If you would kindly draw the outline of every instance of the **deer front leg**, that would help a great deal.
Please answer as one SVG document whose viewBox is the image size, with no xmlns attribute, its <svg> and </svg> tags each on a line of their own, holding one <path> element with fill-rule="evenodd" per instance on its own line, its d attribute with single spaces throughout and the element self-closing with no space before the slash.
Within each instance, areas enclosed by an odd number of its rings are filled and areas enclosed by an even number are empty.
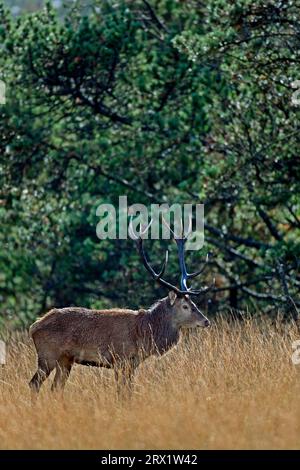
<svg viewBox="0 0 300 470">
<path fill-rule="evenodd" d="M 138 361 L 134 358 L 128 360 L 120 362 L 116 366 L 114 370 L 117 387 L 117 393 L 119 397 L 125 390 L 131 394 L 133 387 L 133 381 L 135 370 L 138 365 Z"/>
</svg>

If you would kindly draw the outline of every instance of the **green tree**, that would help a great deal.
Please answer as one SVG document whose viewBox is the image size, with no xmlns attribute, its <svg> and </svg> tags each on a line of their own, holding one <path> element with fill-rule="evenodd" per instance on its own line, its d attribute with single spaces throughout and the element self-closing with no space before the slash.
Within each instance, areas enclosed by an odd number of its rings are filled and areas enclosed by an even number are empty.
<svg viewBox="0 0 300 470">
<path fill-rule="evenodd" d="M 53 305 L 83 304 L 89 306 L 142 305 L 163 294 L 145 275 L 131 241 L 99 241 L 96 236 L 96 207 L 101 201 L 117 204 L 120 193 L 128 196 L 129 203 L 202 202 L 206 204 L 206 251 L 213 248 L 215 255 L 210 261 L 203 282 L 215 274 L 218 282 L 211 296 L 215 305 L 242 308 L 253 301 L 265 308 L 271 305 L 284 306 L 288 314 L 295 315 L 300 283 L 298 271 L 300 212 L 299 204 L 298 109 L 291 102 L 292 90 L 290 83 L 299 77 L 299 10 L 295 3 L 249 1 L 227 2 L 212 0 L 205 4 L 197 2 L 123 0 L 119 2 L 103 1 L 83 10 L 77 4 L 60 19 L 49 3 L 43 10 L 13 19 L 8 11 L 1 7 L 0 18 L 1 53 L 0 69 L 7 86 L 7 104 L 0 107 L 1 157 L 0 212 L 1 216 L 0 287 L 2 317 L 26 322 Z M 178 269 L 174 251 L 169 269 L 170 278 L 176 281 Z M 155 264 L 161 261 L 162 249 L 155 243 L 151 255 Z M 189 260 L 196 268 L 205 253 L 194 253 Z"/>
</svg>

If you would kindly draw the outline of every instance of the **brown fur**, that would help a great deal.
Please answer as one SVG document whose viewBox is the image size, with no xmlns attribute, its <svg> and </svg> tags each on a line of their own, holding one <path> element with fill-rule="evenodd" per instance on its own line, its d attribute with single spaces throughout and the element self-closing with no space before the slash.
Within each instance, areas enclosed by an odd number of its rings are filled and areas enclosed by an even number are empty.
<svg viewBox="0 0 300 470">
<path fill-rule="evenodd" d="M 118 380 L 120 370 L 123 382 L 130 378 L 138 364 L 152 354 L 163 354 L 179 341 L 181 326 L 208 326 L 208 321 L 186 295 L 183 300 L 172 294 L 159 301 L 148 310 L 140 310 L 136 311 L 127 309 L 95 310 L 72 307 L 52 310 L 38 320 L 31 326 L 29 331 L 36 347 L 38 358 L 38 369 L 30 383 L 32 389 L 38 391 L 43 382 L 55 367 L 56 373 L 53 386 L 64 386 L 72 367 L 74 363 L 104 367 L 114 368 Z"/>
</svg>

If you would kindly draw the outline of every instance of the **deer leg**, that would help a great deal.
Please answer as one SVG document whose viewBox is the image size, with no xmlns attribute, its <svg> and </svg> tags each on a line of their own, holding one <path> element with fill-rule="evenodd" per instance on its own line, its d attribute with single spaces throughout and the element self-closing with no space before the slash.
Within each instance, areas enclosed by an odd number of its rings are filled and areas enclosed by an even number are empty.
<svg viewBox="0 0 300 470">
<path fill-rule="evenodd" d="M 71 359 L 66 357 L 62 357 L 57 361 L 56 368 L 56 372 L 53 383 L 51 389 L 53 391 L 57 390 L 58 388 L 63 389 L 68 378 L 70 374 L 73 363 Z"/>
<path fill-rule="evenodd" d="M 131 393 L 133 388 L 133 379 L 136 367 L 138 366 L 136 359 L 131 359 L 118 364 L 116 368 L 114 369 L 117 386 L 117 392 L 119 397 L 124 389 L 125 389 Z"/>
<path fill-rule="evenodd" d="M 38 393 L 42 384 L 47 378 L 55 367 L 55 363 L 51 361 L 47 361 L 43 359 L 39 358 L 38 359 L 38 367 L 37 371 L 34 375 L 29 383 L 29 385 L 32 391 Z"/>
</svg>

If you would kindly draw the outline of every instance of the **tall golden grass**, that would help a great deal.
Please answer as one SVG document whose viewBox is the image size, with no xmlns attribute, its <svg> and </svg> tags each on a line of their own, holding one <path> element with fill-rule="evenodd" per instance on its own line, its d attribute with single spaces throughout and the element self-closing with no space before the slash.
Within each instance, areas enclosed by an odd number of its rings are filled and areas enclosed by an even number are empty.
<svg viewBox="0 0 300 470">
<path fill-rule="evenodd" d="M 136 376 L 134 391 L 131 398 L 118 399 L 112 371 L 74 365 L 63 399 L 60 394 L 50 394 L 50 379 L 47 380 L 37 401 L 32 404 L 27 383 L 35 370 L 36 360 L 33 345 L 25 333 L 12 335 L 8 342 L 7 365 L 0 367 L 0 448 L 5 449 L 222 449 L 291 449 L 300 448 L 300 367 L 291 362 L 293 340 L 300 339 L 296 328 L 291 325 L 281 327 L 266 320 L 246 320 L 242 322 L 229 322 L 221 318 L 209 329 L 189 333 L 175 349 L 161 359 L 151 358 L 140 367 Z"/>
</svg>

